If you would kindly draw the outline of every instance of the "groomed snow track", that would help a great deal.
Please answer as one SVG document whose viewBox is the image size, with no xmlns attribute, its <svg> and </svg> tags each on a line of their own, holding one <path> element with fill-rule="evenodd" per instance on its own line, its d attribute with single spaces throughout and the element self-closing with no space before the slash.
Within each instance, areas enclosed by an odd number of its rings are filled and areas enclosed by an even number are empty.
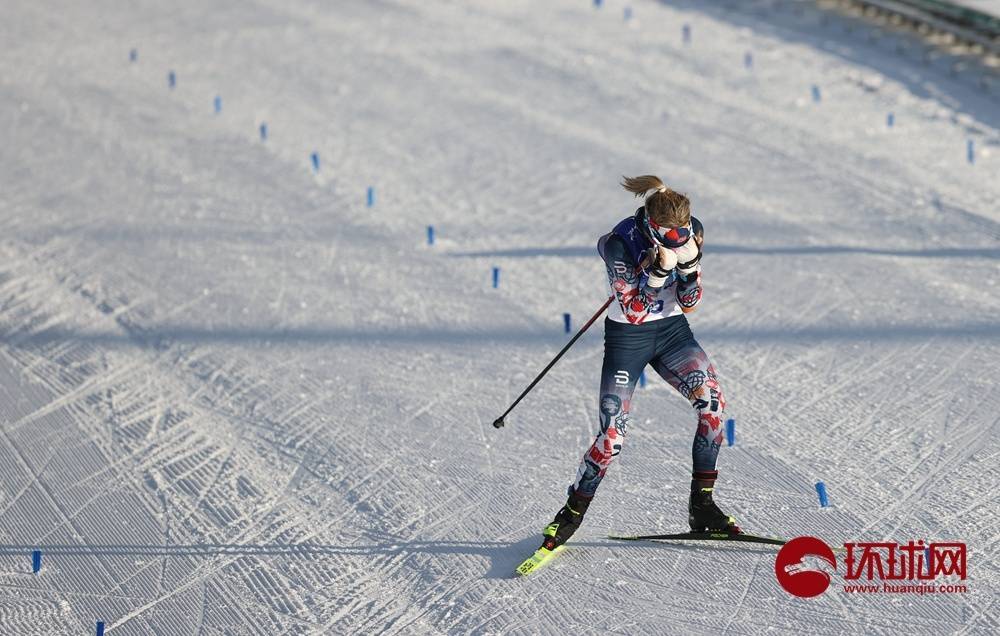
<svg viewBox="0 0 1000 636">
<path fill-rule="evenodd" d="M 6 634 L 91 634 L 102 620 L 109 634 L 612 633 L 997 634 L 1000 431 L 1000 108 L 994 76 L 983 82 L 905 33 L 879 32 L 805 2 L 648 2 L 604 1 L 470 1 L 38 2 L 7 0 L 0 35 L 0 621 Z M 721 452 L 718 498 L 752 532 L 843 541 L 953 540 L 969 544 L 965 594 L 848 594 L 835 587 L 812 601 L 791 597 L 775 581 L 773 549 L 612 544 L 605 534 L 683 531 L 693 414 L 658 378 L 636 394 L 629 438 L 570 549 L 536 578 L 513 580 L 512 569 L 537 543 L 595 430 L 601 344 L 599 323 L 496 431 L 489 425 L 565 341 L 563 312 L 579 324 L 603 301 L 606 283 L 594 240 L 633 208 L 619 175 L 656 173 L 689 196 L 706 229 L 705 298 L 691 325 L 721 371 L 738 444 Z M 820 510 L 812 485 L 825 481 L 832 506 Z M 34 549 L 43 550 L 41 572 L 30 572 Z"/>
</svg>

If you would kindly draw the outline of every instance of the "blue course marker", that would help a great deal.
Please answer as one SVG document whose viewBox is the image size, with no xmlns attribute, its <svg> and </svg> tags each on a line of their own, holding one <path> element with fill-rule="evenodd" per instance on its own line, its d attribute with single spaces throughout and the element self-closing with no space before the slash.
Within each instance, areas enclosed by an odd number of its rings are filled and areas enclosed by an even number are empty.
<svg viewBox="0 0 1000 636">
<path fill-rule="evenodd" d="M 817 103 L 821 101 L 821 91 L 819 85 L 812 85 L 811 89 L 813 101 Z"/>
<path fill-rule="evenodd" d="M 105 632 L 105 623 L 102 621 L 98 621 L 96 624 L 96 636 L 104 636 Z"/>
<path fill-rule="evenodd" d="M 318 173 L 320 168 L 320 160 L 319 156 L 317 152 L 313 152 L 310 156 L 311 161 L 314 171 Z"/>
<path fill-rule="evenodd" d="M 367 189 L 366 198 L 367 207 L 373 207 L 375 202 L 375 192 L 373 187 L 370 185 Z"/>
<path fill-rule="evenodd" d="M 682 39 L 685 44 L 689 44 L 691 41 L 691 28 L 689 24 L 684 24 L 682 27 Z"/>
<path fill-rule="evenodd" d="M 34 550 L 32 553 L 32 572 L 37 574 L 40 570 L 41 566 L 42 554 L 41 550 Z"/>
<path fill-rule="evenodd" d="M 565 332 L 568 333 L 571 331 L 571 317 L 570 313 L 564 313 L 563 316 Z"/>
<path fill-rule="evenodd" d="M 752 52 L 747 51 L 744 56 L 744 66 L 748 69 L 752 69 L 753 65 L 753 57 Z"/>
<path fill-rule="evenodd" d="M 594 0 L 594 6 L 595 8 L 599 8 L 601 7 L 603 3 L 602 0 Z"/>
<path fill-rule="evenodd" d="M 215 113 L 218 114 L 222 111 L 222 100 L 221 96 L 215 96 L 213 103 Z"/>
<path fill-rule="evenodd" d="M 889 114 L 888 112 L 886 123 L 887 123 L 887 127 L 891 128 L 894 126 L 895 120 L 894 113 L 890 112 Z"/>
<path fill-rule="evenodd" d="M 631 6 L 626 6 L 624 9 L 624 19 L 626 22 L 631 20 L 633 12 Z"/>
<path fill-rule="evenodd" d="M 975 163 L 975 147 L 974 140 L 967 140 L 967 157 L 968 163 L 973 164 Z"/>
<path fill-rule="evenodd" d="M 435 235 L 434 227 L 429 225 L 427 228 L 427 245 L 434 245 Z"/>
<path fill-rule="evenodd" d="M 167 81 L 168 79 L 168 87 L 172 89 L 176 87 L 176 73 L 171 70 L 168 73 Z"/>
<path fill-rule="evenodd" d="M 259 132 L 261 141 L 266 141 L 268 134 L 268 125 L 265 123 L 261 123 L 259 127 Z"/>
<path fill-rule="evenodd" d="M 640 388 L 645 388 L 647 383 L 647 380 L 646 375 L 644 370 L 640 372 L 639 383 Z"/>
<path fill-rule="evenodd" d="M 492 288 L 498 288 L 499 282 L 500 268 L 495 266 L 492 269 Z"/>
<path fill-rule="evenodd" d="M 725 424 L 726 428 L 726 437 L 728 446 L 734 446 L 735 442 L 735 420 L 732 418 L 727 419 Z"/>
<path fill-rule="evenodd" d="M 137 61 L 138 54 L 137 53 L 137 49 L 134 48 L 130 50 L 129 55 L 129 61 L 133 63 Z"/>
<path fill-rule="evenodd" d="M 826 487 L 824 482 L 820 481 L 815 484 L 815 488 L 818 496 L 820 507 L 829 507 L 829 502 Z"/>
</svg>

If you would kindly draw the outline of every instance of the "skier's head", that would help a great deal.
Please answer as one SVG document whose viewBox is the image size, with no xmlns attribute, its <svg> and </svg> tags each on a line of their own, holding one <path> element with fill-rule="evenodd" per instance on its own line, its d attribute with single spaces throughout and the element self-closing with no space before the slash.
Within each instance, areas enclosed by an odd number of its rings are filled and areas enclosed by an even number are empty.
<svg viewBox="0 0 1000 636">
<path fill-rule="evenodd" d="M 622 186 L 637 197 L 644 196 L 644 205 L 636 217 L 641 229 L 652 241 L 668 246 L 676 247 L 685 242 L 691 233 L 691 224 L 690 201 L 685 195 L 677 192 L 668 187 L 657 177 L 652 174 L 635 177 L 623 177 Z"/>
</svg>

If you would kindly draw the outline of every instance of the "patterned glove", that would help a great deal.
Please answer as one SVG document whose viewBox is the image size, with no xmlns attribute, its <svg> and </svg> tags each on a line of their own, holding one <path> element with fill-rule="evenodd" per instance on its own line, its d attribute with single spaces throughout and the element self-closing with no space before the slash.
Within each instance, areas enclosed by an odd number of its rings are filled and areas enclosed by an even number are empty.
<svg viewBox="0 0 1000 636">
<path fill-rule="evenodd" d="M 688 313 L 694 310 L 702 297 L 702 289 L 700 272 L 696 270 L 693 273 L 686 277 L 679 278 L 676 289 L 677 302 L 684 313 Z"/>
<path fill-rule="evenodd" d="M 678 257 L 676 253 L 672 250 L 661 247 L 658 247 L 658 254 L 653 266 L 650 270 L 647 285 L 652 288 L 662 288 L 665 284 L 673 269 L 677 265 Z"/>
<path fill-rule="evenodd" d="M 676 289 L 677 302 L 685 314 L 693 311 L 701 300 L 702 294 L 700 259 L 702 254 L 701 247 L 704 231 L 701 222 L 692 217 L 692 223 L 694 230 L 694 237 L 683 246 L 677 249 L 679 263 L 677 268 L 680 275 Z"/>
<path fill-rule="evenodd" d="M 678 271 L 683 279 L 694 273 L 701 258 L 701 250 L 698 242 L 692 237 L 682 247 L 672 249 L 677 258 L 677 265 Z"/>
</svg>

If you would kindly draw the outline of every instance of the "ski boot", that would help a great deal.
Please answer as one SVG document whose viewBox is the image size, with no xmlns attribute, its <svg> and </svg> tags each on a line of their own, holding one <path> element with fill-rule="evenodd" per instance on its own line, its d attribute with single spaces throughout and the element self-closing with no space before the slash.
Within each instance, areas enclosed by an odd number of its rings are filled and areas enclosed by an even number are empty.
<svg viewBox="0 0 1000 636">
<path fill-rule="evenodd" d="M 571 486 L 567 502 L 557 513 L 554 519 L 543 531 L 543 544 L 514 570 L 519 576 L 527 576 L 542 567 L 562 551 L 563 545 L 573 534 L 580 525 L 591 500 L 587 498 L 577 496 Z"/>
<path fill-rule="evenodd" d="M 692 532 L 724 532 L 730 534 L 738 534 L 742 531 L 736 524 L 735 519 L 720 510 L 713 500 L 712 495 L 715 481 L 717 477 L 717 471 L 695 471 L 692 476 L 689 506 L 689 524 Z"/>
<path fill-rule="evenodd" d="M 544 540 L 541 547 L 547 550 L 553 550 L 565 543 L 579 527 L 592 499 L 578 496 L 571 490 L 566 503 L 557 513 L 554 519 L 543 531 Z"/>
</svg>

